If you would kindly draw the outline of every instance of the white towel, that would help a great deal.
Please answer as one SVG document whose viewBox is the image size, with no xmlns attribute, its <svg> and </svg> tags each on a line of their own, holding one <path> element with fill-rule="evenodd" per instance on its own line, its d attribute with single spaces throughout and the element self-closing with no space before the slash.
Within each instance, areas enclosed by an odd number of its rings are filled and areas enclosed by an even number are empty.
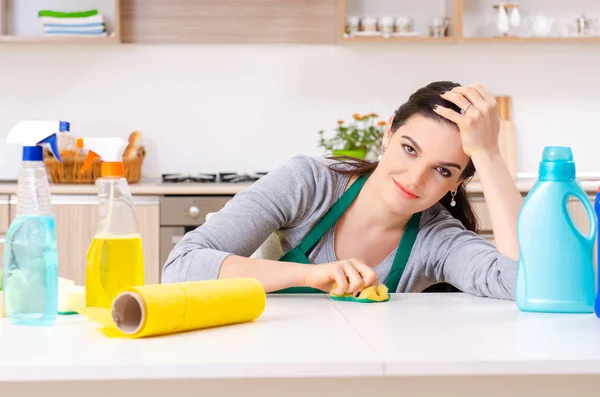
<svg viewBox="0 0 600 397">
<path fill-rule="evenodd" d="M 46 31 L 45 36 L 54 36 L 58 37 L 59 36 L 63 37 L 67 36 L 72 37 L 107 37 L 107 32 L 95 33 L 96 32 L 89 33 L 79 32 L 81 33 L 65 32 L 47 32 Z"/>
<path fill-rule="evenodd" d="M 104 26 L 99 26 L 78 27 L 64 26 L 48 26 L 44 27 L 44 31 L 48 33 L 55 32 L 59 32 L 82 33 L 101 33 L 105 31 Z"/>
<path fill-rule="evenodd" d="M 100 14 L 96 15 L 87 17 L 69 18 L 42 17 L 38 17 L 43 25 L 53 24 L 60 25 L 77 25 L 81 24 L 102 23 L 104 22 L 102 15 Z"/>
</svg>

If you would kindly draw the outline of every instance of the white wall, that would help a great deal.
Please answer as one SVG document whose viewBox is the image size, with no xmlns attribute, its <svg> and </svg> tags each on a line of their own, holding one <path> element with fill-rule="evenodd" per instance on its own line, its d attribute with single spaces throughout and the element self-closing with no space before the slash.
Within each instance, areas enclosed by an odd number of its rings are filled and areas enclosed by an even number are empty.
<svg viewBox="0 0 600 397">
<path fill-rule="evenodd" d="M 549 144 L 572 145 L 579 171 L 600 171 L 600 129 L 598 121 L 600 106 L 600 44 L 438 44 L 434 43 L 330 46 L 206 46 L 0 45 L 0 134 L 4 135 L 18 120 L 40 118 L 64 119 L 72 122 L 72 132 L 85 136 L 126 136 L 136 128 L 143 133 L 148 154 L 143 173 L 150 176 L 166 172 L 236 171 L 269 170 L 296 153 L 322 154 L 316 147 L 318 129 L 332 127 L 338 118 L 348 118 L 354 112 L 377 112 L 386 117 L 416 89 L 434 80 L 446 79 L 465 84 L 481 82 L 495 95 L 512 95 L 518 136 L 520 172 L 535 172 L 543 146 Z M 0 178 L 13 178 L 18 168 L 19 150 L 0 143 Z"/>
</svg>

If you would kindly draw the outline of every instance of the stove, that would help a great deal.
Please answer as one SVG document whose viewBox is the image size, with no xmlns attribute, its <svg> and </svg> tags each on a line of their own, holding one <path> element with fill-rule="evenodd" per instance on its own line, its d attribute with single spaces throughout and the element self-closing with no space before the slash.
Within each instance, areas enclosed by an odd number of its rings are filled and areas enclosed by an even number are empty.
<svg viewBox="0 0 600 397">
<path fill-rule="evenodd" d="M 183 174 L 171 173 L 169 174 L 162 174 L 161 179 L 161 183 L 215 183 L 217 180 L 217 174 Z"/>
<path fill-rule="evenodd" d="M 266 172 L 241 173 L 231 172 L 220 172 L 216 174 L 212 173 L 184 174 L 174 173 L 162 174 L 161 179 L 161 183 L 234 183 L 255 182 L 268 173 Z"/>
</svg>

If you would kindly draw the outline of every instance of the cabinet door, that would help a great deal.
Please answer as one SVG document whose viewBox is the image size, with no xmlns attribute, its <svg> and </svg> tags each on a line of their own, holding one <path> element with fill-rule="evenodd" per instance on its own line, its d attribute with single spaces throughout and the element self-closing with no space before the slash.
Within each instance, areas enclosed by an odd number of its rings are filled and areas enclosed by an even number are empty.
<svg viewBox="0 0 600 397">
<path fill-rule="evenodd" d="M 97 201 L 95 197 L 90 196 L 76 197 L 53 197 L 53 212 L 55 219 L 58 246 L 59 262 L 59 276 L 69 279 L 74 280 L 77 285 L 85 285 L 86 253 L 95 233 L 97 224 Z"/>
<path fill-rule="evenodd" d="M 85 285 L 86 254 L 90 244 L 96 232 L 98 220 L 98 201 L 96 196 L 86 195 L 53 195 L 52 200 L 58 244 L 59 266 L 59 276 L 73 280 L 78 285 Z M 158 197 L 150 196 L 135 196 L 134 201 L 138 218 L 138 224 L 144 247 L 145 273 L 145 283 L 158 282 L 159 266 L 158 260 L 159 232 L 159 202 Z M 12 202 L 11 209 L 17 203 Z"/>
<path fill-rule="evenodd" d="M 307 43 L 332 44 L 336 42 L 339 36 L 339 0 L 243 0 L 122 0 L 121 15 L 122 21 L 121 25 L 123 42 L 184 44 L 185 43 Z"/>
<path fill-rule="evenodd" d="M 159 283 L 160 264 L 159 261 L 159 251 L 160 209 L 158 197 L 148 197 L 142 200 L 143 196 L 134 198 L 136 206 L 139 230 L 142 238 L 144 255 L 145 271 L 145 284 L 154 284 Z"/>
<path fill-rule="evenodd" d="M 473 195 L 470 199 L 471 204 L 474 211 L 479 221 L 480 229 L 480 233 L 491 233 L 493 232 L 491 219 L 489 211 L 484 197 L 477 195 L 478 196 Z"/>
</svg>

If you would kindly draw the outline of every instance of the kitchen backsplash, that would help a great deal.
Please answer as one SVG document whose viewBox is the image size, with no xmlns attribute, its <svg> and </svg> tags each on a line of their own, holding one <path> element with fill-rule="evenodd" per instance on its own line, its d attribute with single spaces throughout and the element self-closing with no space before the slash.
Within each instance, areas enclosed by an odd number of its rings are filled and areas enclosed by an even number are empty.
<svg viewBox="0 0 600 397">
<path fill-rule="evenodd" d="M 297 153 L 319 155 L 317 130 L 332 128 L 337 120 L 347 118 L 356 112 L 375 112 L 387 118 L 414 90 L 434 80 L 444 79 L 466 84 L 481 82 L 495 95 L 512 95 L 514 121 L 517 129 L 519 172 L 536 172 L 543 145 L 563 144 L 572 146 L 579 171 L 600 171 L 598 156 L 600 129 L 597 116 L 600 105 L 599 51 L 597 45 L 541 44 L 402 44 L 326 46 L 270 45 L 154 46 L 0 45 L 0 130 L 3 137 L 15 123 L 22 119 L 59 118 L 71 121 L 73 133 L 88 136 L 128 136 L 134 129 L 142 132 L 147 153 L 144 174 L 150 176 L 168 172 L 249 171 L 268 171 Z M 0 147 L 0 178 L 15 178 L 18 168 L 20 150 L 1 142 Z"/>
</svg>

